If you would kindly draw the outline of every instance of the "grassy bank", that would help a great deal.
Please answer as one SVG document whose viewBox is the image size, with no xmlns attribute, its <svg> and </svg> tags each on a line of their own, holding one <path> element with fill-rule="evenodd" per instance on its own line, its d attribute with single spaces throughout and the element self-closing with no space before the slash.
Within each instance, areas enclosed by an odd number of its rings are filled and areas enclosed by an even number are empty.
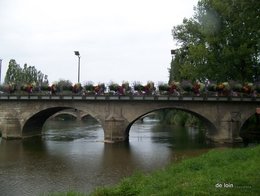
<svg viewBox="0 0 260 196">
<path fill-rule="evenodd" d="M 260 146 L 252 148 L 240 149 L 214 150 L 199 157 L 185 160 L 178 164 L 173 165 L 149 175 L 137 174 L 129 178 L 124 179 L 119 185 L 111 188 L 101 188 L 92 193 L 93 196 L 104 195 L 186 195 L 208 195 L 213 193 L 221 195 L 260 195 Z"/>
<path fill-rule="evenodd" d="M 109 195 L 113 196 L 120 195 L 124 196 L 141 195 L 145 196 L 152 195 L 221 195 L 260 195 L 260 144 L 256 147 L 252 147 L 241 149 L 229 149 L 213 150 L 196 158 L 192 158 L 184 160 L 177 164 L 174 164 L 166 168 L 147 175 L 137 173 L 132 176 L 121 181 L 117 186 L 110 187 L 99 188 L 89 195 L 94 196 L 98 196 Z M 65 194 L 56 194 L 59 195 L 84 195 L 82 194 L 70 192 Z"/>
</svg>

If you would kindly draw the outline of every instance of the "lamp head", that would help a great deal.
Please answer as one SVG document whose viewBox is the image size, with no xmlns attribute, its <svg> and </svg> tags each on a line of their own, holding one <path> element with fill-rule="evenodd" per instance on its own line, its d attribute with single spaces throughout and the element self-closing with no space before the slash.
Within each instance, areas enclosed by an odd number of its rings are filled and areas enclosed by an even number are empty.
<svg viewBox="0 0 260 196">
<path fill-rule="evenodd" d="M 80 55 L 79 51 L 74 51 L 74 53 L 76 56 L 80 56 Z"/>
</svg>

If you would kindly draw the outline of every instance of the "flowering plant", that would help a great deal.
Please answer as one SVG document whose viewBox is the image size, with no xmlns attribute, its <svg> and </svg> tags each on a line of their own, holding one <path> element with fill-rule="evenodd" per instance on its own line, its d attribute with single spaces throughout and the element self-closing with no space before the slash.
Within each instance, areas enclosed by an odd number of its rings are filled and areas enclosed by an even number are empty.
<svg viewBox="0 0 260 196">
<path fill-rule="evenodd" d="M 148 81 L 146 85 L 144 87 L 145 94 L 149 95 L 148 94 L 150 95 L 154 93 L 153 92 L 155 91 L 154 83 L 152 81 Z"/>
<path fill-rule="evenodd" d="M 56 84 L 52 84 L 49 89 L 52 95 L 53 93 L 55 95 L 57 91 L 57 87 Z"/>
<path fill-rule="evenodd" d="M 170 94 L 177 93 L 175 92 L 180 91 L 180 83 L 178 82 L 172 81 L 174 82 L 171 82 L 168 88 Z"/>
<path fill-rule="evenodd" d="M 123 81 L 122 86 L 124 96 L 126 94 L 131 94 L 131 88 L 129 84 L 129 82 Z"/>
<path fill-rule="evenodd" d="M 94 86 L 94 92 L 99 95 L 104 94 L 106 87 L 105 89 L 105 84 L 103 83 L 101 83 L 96 86 Z"/>
<path fill-rule="evenodd" d="M 3 91 L 9 93 L 14 93 L 17 89 L 17 87 L 15 83 L 11 83 L 9 84 L 4 84 L 3 87 Z"/>
<path fill-rule="evenodd" d="M 24 91 L 28 93 L 32 93 L 35 87 L 35 85 L 33 84 L 25 84 L 21 86 L 21 90 Z"/>
<path fill-rule="evenodd" d="M 81 83 L 76 83 L 73 87 L 72 89 L 73 93 L 77 93 L 81 92 L 82 88 L 83 89 L 81 85 Z"/>
<path fill-rule="evenodd" d="M 247 94 L 248 94 L 252 93 L 253 89 L 253 84 L 251 83 L 245 83 L 243 87 L 242 86 L 242 91 Z"/>
<path fill-rule="evenodd" d="M 229 83 L 227 82 L 222 82 L 224 83 L 220 83 L 216 86 L 216 90 L 220 92 L 223 92 L 225 90 L 229 90 Z"/>
<path fill-rule="evenodd" d="M 194 94 L 199 95 L 200 93 L 201 84 L 199 82 L 195 82 L 193 85 L 192 89 L 194 93 Z"/>
</svg>

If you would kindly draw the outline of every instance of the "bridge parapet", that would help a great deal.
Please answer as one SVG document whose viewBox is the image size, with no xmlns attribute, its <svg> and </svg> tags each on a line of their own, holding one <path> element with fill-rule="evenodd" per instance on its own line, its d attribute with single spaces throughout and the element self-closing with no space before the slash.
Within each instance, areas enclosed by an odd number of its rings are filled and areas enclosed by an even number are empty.
<svg viewBox="0 0 260 196">
<path fill-rule="evenodd" d="M 157 100 L 162 101 L 215 101 L 219 102 L 223 101 L 236 102 L 260 102 L 260 97 L 239 97 L 233 96 L 235 97 L 229 96 L 228 97 L 222 96 L 156 96 L 158 95 L 152 96 L 145 95 L 141 96 L 118 96 L 100 95 L 94 96 L 72 95 L 58 95 L 60 96 L 52 95 L 47 95 L 49 96 L 43 95 L 0 95 L 0 100 L 54 100 L 101 100 L 99 101 L 105 100 L 114 101 L 112 100 L 119 101 L 117 100 L 126 101 L 132 100 L 135 101 L 153 101 Z"/>
</svg>

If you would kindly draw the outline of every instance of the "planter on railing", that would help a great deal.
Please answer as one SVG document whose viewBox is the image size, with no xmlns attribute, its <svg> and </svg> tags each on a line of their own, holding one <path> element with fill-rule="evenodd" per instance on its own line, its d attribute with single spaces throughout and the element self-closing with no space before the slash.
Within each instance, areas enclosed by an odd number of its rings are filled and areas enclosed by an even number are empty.
<svg viewBox="0 0 260 196">
<path fill-rule="evenodd" d="M 32 94 L 54 94 L 58 93 L 60 95 L 76 94 L 89 95 L 118 95 L 123 96 L 128 95 L 132 96 L 137 95 L 137 96 L 150 95 L 159 95 L 182 96 L 214 96 L 251 97 L 260 97 L 260 83 L 245 83 L 243 84 L 235 81 L 231 81 L 227 82 L 217 83 L 210 81 L 205 82 L 205 84 L 198 81 L 194 82 L 188 80 L 184 80 L 180 82 L 173 81 L 169 84 L 165 83 L 159 83 L 157 89 L 155 88 L 154 83 L 150 81 L 145 85 L 143 85 L 139 82 L 134 82 L 131 88 L 128 82 L 124 82 L 120 85 L 116 83 L 111 83 L 107 85 L 108 90 L 106 92 L 106 87 L 104 83 L 102 83 L 95 85 L 91 82 L 89 82 L 82 87 L 80 83 L 77 83 L 73 85 L 68 84 L 66 85 L 56 84 L 39 86 L 34 84 L 26 84 L 22 85 L 13 83 L 0 85 L 0 91 L 9 94 L 13 94 L 22 95 L 27 93 Z"/>
</svg>

